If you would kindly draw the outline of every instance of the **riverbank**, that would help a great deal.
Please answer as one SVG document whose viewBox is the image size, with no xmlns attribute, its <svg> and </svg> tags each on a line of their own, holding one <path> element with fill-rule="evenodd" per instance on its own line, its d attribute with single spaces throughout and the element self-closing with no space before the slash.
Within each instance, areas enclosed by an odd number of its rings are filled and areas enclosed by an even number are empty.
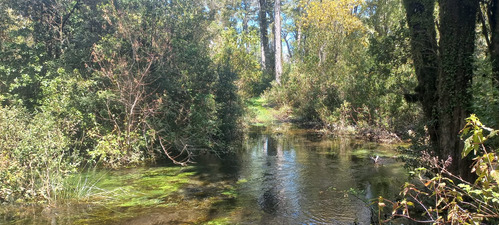
<svg viewBox="0 0 500 225">
<path fill-rule="evenodd" d="M 326 124 L 319 121 L 305 121 L 295 115 L 289 106 L 279 107 L 269 104 L 267 100 L 263 97 L 256 97 L 250 99 L 245 102 L 246 108 L 246 112 L 244 118 L 245 127 L 254 126 L 271 126 L 275 124 L 286 123 L 291 123 L 301 128 L 313 130 L 326 136 L 348 136 L 367 141 L 373 142 L 391 144 L 404 143 L 408 142 L 395 133 L 379 127 L 371 126 L 358 127 L 354 125 Z"/>
<path fill-rule="evenodd" d="M 314 130 L 297 128 L 289 123 L 277 123 L 272 128 L 261 126 L 253 126 L 247 130 L 242 147 L 229 154 L 223 155 L 205 154 L 197 156 L 194 163 L 186 167 L 170 164 L 160 164 L 110 170 L 102 169 L 74 174 L 74 184 L 68 192 L 78 193 L 82 193 L 79 198 L 70 198 L 53 205 L 33 204 L 15 204 L 0 206 L 0 224 L 148 224 L 252 224 L 256 223 L 277 224 L 292 224 L 298 221 L 305 223 L 320 223 L 351 224 L 355 221 L 368 223 L 372 215 L 369 208 L 360 198 L 369 201 L 380 195 L 387 196 L 391 199 L 399 193 L 399 188 L 407 176 L 402 164 L 391 156 L 397 154 L 392 145 L 385 145 L 348 138 L 326 138 Z M 374 155 L 381 156 L 381 165 L 374 165 L 369 158 Z M 350 189 L 360 190 L 363 195 L 354 197 L 348 193 Z"/>
<path fill-rule="evenodd" d="M 293 121 L 294 117 L 290 108 L 286 107 L 277 108 L 269 104 L 265 98 L 261 97 L 257 97 L 249 99 L 245 102 L 246 109 L 243 121 L 245 127 L 254 126 L 269 126 L 274 124 L 288 122 Z"/>
<path fill-rule="evenodd" d="M 281 192 L 270 187 L 286 187 L 287 183 L 270 183 L 270 179 L 279 182 L 294 180 L 308 192 L 302 201 L 313 209 L 299 209 L 307 211 L 298 213 L 315 213 L 325 218 L 332 219 L 340 216 L 342 221 L 352 221 L 354 217 L 367 219 L 367 211 L 364 204 L 353 198 L 343 199 L 345 207 L 357 212 L 361 209 L 366 211 L 361 214 L 338 214 L 335 210 L 323 212 L 315 207 L 325 203 L 315 202 L 318 194 L 332 200 L 345 198 L 345 191 L 353 188 L 371 192 L 365 196 L 367 200 L 381 192 L 386 196 L 397 192 L 398 185 L 403 178 L 402 165 L 393 158 L 396 153 L 391 145 L 380 145 L 346 132 L 340 139 L 340 133 L 331 132 L 319 123 L 302 121 L 294 116 L 291 110 L 283 107 L 278 109 L 269 104 L 263 98 L 254 98 L 247 102 L 244 146 L 227 156 L 201 155 L 194 160 L 198 163 L 185 167 L 170 165 L 154 165 L 110 170 L 103 169 L 96 172 L 79 171 L 71 177 L 72 182 L 65 185 L 65 196 L 58 196 L 58 201 L 53 204 L 13 204 L 0 207 L 0 223 L 13 224 L 29 224 L 50 223 L 67 224 L 120 224 L 124 223 L 143 224 L 165 223 L 188 224 L 233 224 L 237 222 L 271 220 L 278 223 L 284 219 L 289 222 L 294 218 L 286 214 L 288 210 L 293 210 L 295 206 L 286 198 L 294 198 L 304 193 L 296 193 L 290 188 L 290 196 L 281 196 Z M 295 176 L 303 176 L 303 164 L 306 160 L 308 165 L 306 171 L 320 169 L 325 171 L 334 170 L 335 174 L 355 169 L 362 175 L 345 184 L 338 184 L 333 181 L 351 179 L 352 173 L 323 180 L 309 180 L 304 183 Z M 384 159 L 384 167 L 373 173 L 369 157 L 377 155 Z M 384 174 L 393 173 L 394 169 L 398 171 L 398 180 L 386 179 Z M 377 186 L 389 182 L 390 190 Z M 281 214 L 277 218 L 269 216 L 269 212 Z M 278 203 L 290 209 L 275 208 Z M 301 214 L 304 221 L 311 218 Z M 323 178 L 329 176 L 318 171 Z M 342 171 L 337 171 L 338 167 L 343 167 Z M 337 206 L 328 206 L 333 209 Z"/>
<path fill-rule="evenodd" d="M 55 204 L 48 205 L 35 203 L 27 204 L 15 203 L 0 205 L 0 224 L 142 224 L 205 224 L 211 221 L 215 224 L 229 224 L 224 217 L 213 218 L 210 214 L 217 210 L 224 210 L 223 202 L 230 201 L 235 197 L 233 191 L 237 182 L 220 179 L 207 182 L 197 168 L 192 166 L 182 167 L 171 165 L 158 165 L 153 167 L 143 166 L 113 170 L 103 169 L 78 173 L 73 176 L 86 181 L 73 187 L 74 192 L 86 191 L 85 195 L 80 198 L 63 199 Z"/>
<path fill-rule="evenodd" d="M 242 147 L 227 155 L 204 154 L 195 158 L 196 163 L 185 167 L 169 164 L 143 166 L 110 170 L 100 170 L 75 174 L 76 181 L 73 192 L 87 191 L 86 198 L 72 199 L 48 206 L 36 205 L 28 206 L 19 204 L 0 206 L 0 224 L 197 224 L 292 224 L 297 222 L 314 223 L 351 224 L 356 221 L 362 224 L 369 223 L 371 214 L 369 208 L 360 198 L 369 201 L 380 195 L 387 196 L 391 199 L 399 193 L 399 188 L 406 176 L 402 163 L 392 157 L 396 153 L 393 146 L 380 144 L 347 138 L 325 138 L 313 130 L 297 128 L 289 123 L 275 124 L 273 130 L 263 126 L 253 126 L 247 132 Z M 369 158 L 374 155 L 379 155 L 382 159 L 380 165 L 374 165 Z M 355 197 L 349 194 L 350 189 L 360 190 L 363 195 Z M 85 186 L 89 188 L 77 188 Z"/>
</svg>

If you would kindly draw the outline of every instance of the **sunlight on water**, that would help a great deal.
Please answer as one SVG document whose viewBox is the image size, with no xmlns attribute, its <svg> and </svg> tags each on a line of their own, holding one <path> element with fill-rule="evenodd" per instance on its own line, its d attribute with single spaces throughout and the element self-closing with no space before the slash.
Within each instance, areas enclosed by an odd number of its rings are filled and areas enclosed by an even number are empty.
<svg viewBox="0 0 500 225">
<path fill-rule="evenodd" d="M 314 133 L 298 129 L 289 129 L 279 128 L 280 132 L 251 131 L 247 136 L 242 148 L 233 154 L 224 156 L 204 155 L 196 157 L 197 163 L 185 168 L 166 166 L 105 171 L 98 185 L 102 189 L 113 190 L 113 195 L 96 203 L 76 203 L 61 205 L 49 211 L 35 208 L 26 214 L 7 207 L 0 207 L 0 223 L 25 224 L 178 224 L 187 223 L 238 224 L 370 224 L 372 213 L 366 202 L 381 195 L 388 198 L 396 198 L 400 188 L 406 179 L 406 174 L 401 163 L 392 158 L 395 153 L 392 147 L 352 140 L 348 138 L 326 139 Z M 381 162 L 377 165 L 371 162 L 370 156 L 379 155 Z M 355 190 L 356 196 L 349 190 Z"/>
</svg>

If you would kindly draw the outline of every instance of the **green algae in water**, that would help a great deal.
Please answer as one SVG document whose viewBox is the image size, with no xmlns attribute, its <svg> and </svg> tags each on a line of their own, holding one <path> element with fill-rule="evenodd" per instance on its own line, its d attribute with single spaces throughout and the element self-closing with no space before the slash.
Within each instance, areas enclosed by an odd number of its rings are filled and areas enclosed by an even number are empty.
<svg viewBox="0 0 500 225">
<path fill-rule="evenodd" d="M 278 199 L 286 201 L 282 206 L 295 207 L 289 199 L 293 199 L 300 194 L 307 200 L 303 205 L 311 208 L 311 212 L 317 213 L 318 218 L 332 219 L 330 211 L 343 211 L 347 208 L 351 213 L 359 211 L 350 209 L 350 203 L 343 193 L 351 187 L 364 191 L 364 196 L 390 196 L 394 193 L 398 194 L 401 183 L 398 168 L 403 166 L 383 155 L 393 153 L 391 146 L 384 147 L 374 144 L 350 140 L 341 142 L 335 140 L 307 139 L 318 135 L 302 130 L 269 128 L 255 128 L 255 136 L 248 135 L 249 150 L 239 152 L 241 158 L 227 170 L 226 164 L 216 164 L 212 159 L 198 163 L 193 167 L 167 167 L 131 168 L 112 171 L 105 171 L 103 176 L 96 185 L 107 193 L 107 197 L 95 202 L 85 209 L 75 209 L 74 205 L 61 210 L 56 216 L 58 224 L 226 224 L 251 223 L 257 221 L 267 221 L 271 224 L 307 222 L 307 215 L 298 214 L 297 219 L 288 220 L 280 215 L 295 208 L 287 208 L 276 213 L 277 217 L 262 213 L 261 207 L 255 207 L 263 187 L 286 187 L 288 191 L 275 193 Z M 282 145 L 282 155 L 273 156 L 267 155 L 261 151 L 261 147 L 253 148 L 251 146 L 261 146 L 264 139 L 260 138 L 261 133 L 278 140 Z M 370 156 L 378 155 L 385 158 L 380 165 L 367 165 Z M 286 166 L 282 171 L 276 166 L 261 167 L 267 163 L 278 162 L 277 157 L 281 157 L 279 163 Z M 17 220 L 17 224 L 39 224 L 31 221 L 40 222 L 40 213 L 38 217 L 28 221 Z M 264 183 L 259 178 L 263 173 L 271 178 Z M 314 201 L 321 201 L 327 198 L 331 204 L 321 205 Z M 234 167 L 238 169 L 230 173 L 226 171 Z M 329 212 L 323 213 L 327 207 Z M 287 179 L 274 179 L 282 177 Z"/>
<path fill-rule="evenodd" d="M 137 217 L 145 213 L 144 208 L 149 209 L 172 208 L 178 206 L 178 198 L 174 197 L 184 185 L 190 184 L 198 182 L 194 177 L 195 173 L 192 167 L 155 167 L 151 168 L 137 168 L 115 171 L 109 171 L 106 176 L 96 185 L 112 195 L 109 200 L 103 202 L 86 215 L 82 214 L 74 217 L 73 224 L 110 223 L 116 223 Z"/>
<path fill-rule="evenodd" d="M 387 149 L 387 150 L 376 149 L 372 149 L 360 148 L 362 149 L 357 149 L 353 151 L 352 151 L 351 155 L 352 155 L 358 158 L 369 158 L 370 156 L 374 156 L 378 155 L 380 157 L 386 157 L 388 158 L 396 156 L 397 154 L 395 151 Z"/>
<path fill-rule="evenodd" d="M 237 184 L 241 184 L 246 183 L 249 181 L 247 179 L 243 178 L 244 179 L 239 179 L 237 182 Z"/>
<path fill-rule="evenodd" d="M 127 207 L 146 206 L 152 206 L 160 204 L 165 202 L 159 199 L 149 199 L 148 197 L 144 196 L 143 197 L 135 198 L 131 199 L 131 200 L 119 205 L 121 207 Z"/>
<path fill-rule="evenodd" d="M 230 188 L 222 192 L 221 194 L 227 197 L 232 198 L 236 198 L 238 196 L 235 188 L 233 187 Z"/>
<path fill-rule="evenodd" d="M 218 218 L 214 220 L 209 221 L 205 223 L 202 224 L 209 225 L 226 225 L 233 224 L 230 219 L 230 218 L 225 217 L 223 218 Z"/>
<path fill-rule="evenodd" d="M 368 157 L 373 155 L 374 153 L 374 151 L 373 150 L 363 149 L 358 149 L 356 150 L 355 150 L 351 153 L 352 155 L 357 157 L 360 158 L 368 158 Z"/>
<path fill-rule="evenodd" d="M 148 206 L 158 205 L 164 203 L 164 198 L 178 191 L 182 186 L 193 182 L 192 177 L 196 172 L 184 172 L 185 168 L 159 167 L 157 168 L 150 168 L 146 170 L 142 169 L 130 172 L 137 172 L 139 173 L 114 176 L 110 176 L 107 180 L 103 181 L 102 185 L 109 189 L 118 188 L 121 190 L 121 194 L 117 196 L 115 200 L 108 203 L 108 206 L 133 207 Z"/>
</svg>

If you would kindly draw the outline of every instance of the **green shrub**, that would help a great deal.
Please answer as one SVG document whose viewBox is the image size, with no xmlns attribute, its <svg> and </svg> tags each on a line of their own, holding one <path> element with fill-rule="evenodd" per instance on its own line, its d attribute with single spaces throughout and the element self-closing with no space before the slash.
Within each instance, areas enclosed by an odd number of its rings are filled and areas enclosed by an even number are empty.
<svg viewBox="0 0 500 225">
<path fill-rule="evenodd" d="M 25 109 L 12 106 L 12 107 L 0 107 L 0 201 L 10 201 L 39 200 L 43 201 L 54 202 L 58 198 L 56 193 L 61 189 L 64 177 L 75 170 L 77 165 L 71 160 L 69 148 L 70 141 L 65 134 L 65 131 L 55 119 L 48 113 L 43 112 L 35 114 L 29 114 Z"/>
<path fill-rule="evenodd" d="M 419 167 L 413 172 L 418 178 L 419 184 L 406 183 L 401 193 L 403 199 L 395 202 L 379 197 L 378 201 L 379 217 L 380 222 L 387 222 L 396 217 L 408 218 L 417 222 L 439 224 L 479 224 L 484 223 L 497 224 L 499 216 L 499 194 L 498 145 L 494 148 L 486 147 L 488 139 L 498 139 L 498 131 L 484 126 L 474 114 L 467 118 L 467 123 L 461 133 L 464 139 L 464 148 L 461 157 L 468 157 L 471 153 L 474 157 L 474 162 L 470 173 L 476 174 L 477 178 L 473 184 L 446 170 L 453 159 L 441 160 L 424 153 L 423 158 L 429 168 Z M 390 219 L 382 221 L 380 215 L 384 212 L 391 214 Z M 385 209 L 386 203 L 392 206 L 389 212 Z M 417 212 L 421 212 L 420 217 Z"/>
</svg>

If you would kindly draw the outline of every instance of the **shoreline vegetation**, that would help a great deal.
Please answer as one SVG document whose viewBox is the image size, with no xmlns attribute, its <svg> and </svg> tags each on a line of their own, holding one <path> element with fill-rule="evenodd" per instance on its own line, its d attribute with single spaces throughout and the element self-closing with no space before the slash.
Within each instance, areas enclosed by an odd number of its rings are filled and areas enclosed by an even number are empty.
<svg viewBox="0 0 500 225">
<path fill-rule="evenodd" d="M 380 143 L 391 144 L 408 144 L 411 142 L 410 135 L 416 131 L 408 130 L 407 129 L 406 134 L 400 135 L 382 128 L 379 128 L 375 125 L 359 128 L 355 125 L 335 124 L 325 124 L 324 122 L 316 121 L 318 122 L 304 120 L 296 116 L 291 108 L 287 106 L 280 107 L 269 103 L 264 97 L 256 97 L 249 99 L 246 103 L 247 112 L 246 110 L 244 118 L 246 128 L 247 126 L 272 126 L 277 123 L 289 123 L 301 128 L 309 129 L 328 137 L 345 136 L 355 137 L 357 139 Z M 403 133 L 406 131 L 399 131 L 399 133 Z"/>
<path fill-rule="evenodd" d="M 491 218 L 498 219 L 498 214 L 469 214 L 498 200 L 498 169 L 499 141 L 496 135 L 499 125 L 499 27 L 498 0 L 163 0 L 151 1 L 129 0 L 0 0 L 0 204 L 33 204 L 53 206 L 68 198 L 86 199 L 95 191 L 93 182 L 83 177 L 71 177 L 89 167 L 128 168 L 154 161 L 167 161 L 179 166 L 189 167 L 198 154 L 222 155 L 237 152 L 231 143 L 240 141 L 246 129 L 290 122 L 326 137 L 354 137 L 362 140 L 403 145 L 401 149 L 407 167 L 427 171 L 435 190 L 445 194 L 428 194 L 442 200 L 433 204 L 415 199 L 392 202 L 407 207 L 404 216 L 411 220 L 408 211 L 412 204 L 424 206 L 428 221 L 438 223 L 493 223 Z M 441 186 L 449 187 L 453 182 L 461 182 L 459 194 L 446 192 Z M 382 210 L 388 203 L 382 197 L 378 203 Z M 461 213 L 459 218 L 452 218 L 455 213 Z M 271 132 L 282 132 L 279 127 Z"/>
</svg>

